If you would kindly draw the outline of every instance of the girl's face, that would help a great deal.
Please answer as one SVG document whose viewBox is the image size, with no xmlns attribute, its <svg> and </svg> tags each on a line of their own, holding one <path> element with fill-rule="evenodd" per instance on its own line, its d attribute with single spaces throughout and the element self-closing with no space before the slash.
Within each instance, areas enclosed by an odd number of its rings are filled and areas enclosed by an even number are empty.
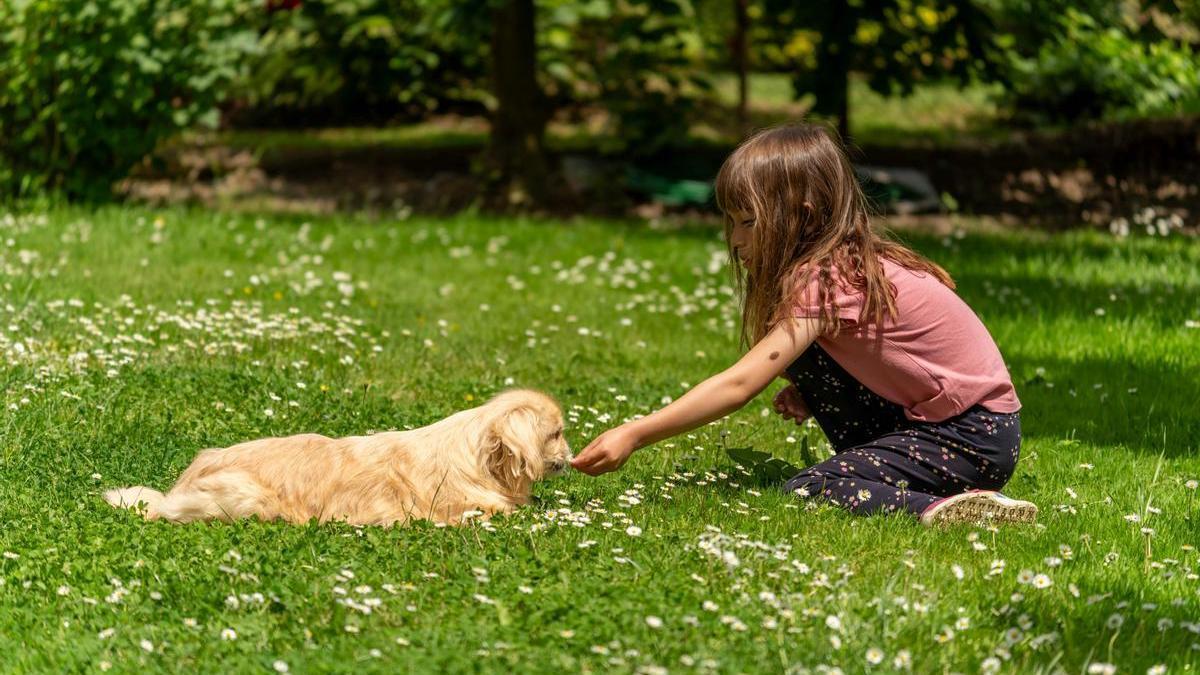
<svg viewBox="0 0 1200 675">
<path fill-rule="evenodd" d="M 730 235 L 730 242 L 735 254 L 744 266 L 752 254 L 752 248 L 753 240 L 750 231 L 754 223 L 754 218 L 752 213 L 745 211 L 730 210 L 729 215 L 732 222 L 732 227 Z"/>
</svg>

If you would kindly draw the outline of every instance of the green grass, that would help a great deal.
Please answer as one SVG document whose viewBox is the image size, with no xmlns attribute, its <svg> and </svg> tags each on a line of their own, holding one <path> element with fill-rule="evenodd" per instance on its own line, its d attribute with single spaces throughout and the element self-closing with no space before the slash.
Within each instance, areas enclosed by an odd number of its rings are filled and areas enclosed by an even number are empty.
<svg viewBox="0 0 1200 675">
<path fill-rule="evenodd" d="M 859 145 L 920 145 L 952 146 L 972 139 L 998 139 L 1005 133 L 999 122 L 1000 113 L 990 89 L 977 85 L 961 88 L 949 83 L 933 83 L 917 87 L 909 97 L 884 97 L 870 90 L 865 82 L 856 78 L 851 81 L 851 125 L 854 142 Z M 217 133 L 197 132 L 180 139 L 185 143 L 221 143 L 236 149 L 253 149 L 270 159 L 302 156 L 312 153 L 340 153 L 360 151 L 400 151 L 475 150 L 487 142 L 488 128 L 484 119 L 448 117 L 415 124 L 377 128 L 361 127 L 311 129 L 243 129 Z M 750 77 L 750 93 L 753 126 L 795 122 L 805 117 L 812 98 L 795 101 L 789 76 L 758 72 Z M 716 99 L 722 106 L 707 109 L 703 116 L 706 122 L 694 129 L 694 143 L 735 144 L 738 140 L 732 112 L 736 104 L 736 79 L 727 73 L 713 76 Z M 588 150 L 603 144 L 606 140 L 589 131 L 586 123 L 553 123 L 546 134 L 549 147 L 561 151 Z"/>
<path fill-rule="evenodd" d="M 857 145 L 907 146 L 921 144 L 950 147 L 971 140 L 1001 138 L 1005 132 L 1001 123 L 1002 112 L 996 102 L 998 89 L 980 84 L 960 86 L 952 82 L 934 82 L 917 85 L 909 96 L 883 96 L 871 90 L 864 78 L 854 77 L 850 81 L 849 101 L 851 136 Z M 756 125 L 794 122 L 813 104 L 810 96 L 795 102 L 790 75 L 771 73 L 754 73 L 749 80 L 749 97 Z M 733 75 L 720 74 L 714 77 L 718 99 L 730 107 L 737 103 L 737 81 Z"/>
<path fill-rule="evenodd" d="M 748 97 L 751 105 L 767 108 L 780 108 L 794 103 L 792 78 L 789 74 L 773 73 L 751 73 L 748 82 Z M 738 98 L 738 81 L 736 75 L 731 73 L 718 73 L 713 76 L 713 86 L 719 101 L 729 106 L 736 106 Z"/>
<path fill-rule="evenodd" d="M 176 146 L 224 145 L 235 150 L 248 150 L 258 153 L 263 161 L 285 163 L 313 156 L 338 155 L 360 153 L 396 153 L 413 155 L 412 164 L 420 164 L 421 156 L 446 151 L 478 152 L 487 144 L 488 126 L 486 120 L 479 118 L 447 118 L 412 124 L 383 127 L 338 127 L 303 129 L 239 129 L 214 133 L 193 131 L 182 135 L 171 143 Z M 547 131 L 547 144 L 550 149 L 560 152 L 594 149 L 605 140 L 592 134 L 582 125 L 569 124 L 554 124 Z"/>
<path fill-rule="evenodd" d="M 474 148 L 483 145 L 488 137 L 486 123 L 481 120 L 466 119 L 454 124 L 435 124 L 429 123 L 390 127 L 356 127 L 292 130 L 285 129 L 235 130 L 216 135 L 216 138 L 234 147 L 251 147 L 265 151 L 296 150 L 351 150 L 369 148 L 432 149 L 467 147 Z"/>
<path fill-rule="evenodd" d="M 721 423 L 637 454 L 622 471 L 596 479 L 574 474 L 536 486 L 537 504 L 485 527 L 389 529 L 246 522 L 182 526 L 143 522 L 100 501 L 102 488 L 141 483 L 167 487 L 200 448 L 301 431 L 340 435 L 426 424 L 513 384 L 544 389 L 563 402 L 573 448 L 624 418 L 653 409 L 736 358 L 735 318 L 715 229 L 652 230 L 637 224 L 470 218 L 377 222 L 109 208 L 97 211 L 69 209 L 1 218 L 4 297 L 0 327 L 5 414 L 0 446 L 0 670 L 7 672 L 147 671 L 269 672 L 279 660 L 293 672 L 580 671 L 803 671 L 888 672 L 906 654 L 913 672 L 976 672 L 996 658 L 1005 672 L 1085 672 L 1088 662 L 1115 663 L 1128 674 L 1162 663 L 1181 673 L 1198 665 L 1197 491 L 1185 482 L 1199 477 L 1200 252 L 1194 240 L 1019 233 L 910 238 L 914 245 L 947 267 L 1002 347 L 1024 403 L 1024 455 L 1008 491 L 1043 507 L 1038 527 L 924 529 L 906 517 L 855 518 L 828 507 L 812 508 L 744 477 L 719 450 L 719 436 L 797 461 L 800 434 L 820 442 L 817 429 L 797 429 L 764 412 L 770 392 Z M 1024 583 L 1023 569 L 1052 579 L 1048 589 Z"/>
<path fill-rule="evenodd" d="M 898 146 L 929 145 L 940 147 L 952 147 L 975 141 L 1002 140 L 1009 132 L 1000 121 L 1003 113 L 995 101 L 1000 88 L 977 85 L 962 87 L 949 83 L 935 83 L 919 86 L 908 96 L 882 96 L 873 91 L 863 81 L 853 80 L 851 88 L 851 128 L 854 142 L 861 145 Z"/>
</svg>

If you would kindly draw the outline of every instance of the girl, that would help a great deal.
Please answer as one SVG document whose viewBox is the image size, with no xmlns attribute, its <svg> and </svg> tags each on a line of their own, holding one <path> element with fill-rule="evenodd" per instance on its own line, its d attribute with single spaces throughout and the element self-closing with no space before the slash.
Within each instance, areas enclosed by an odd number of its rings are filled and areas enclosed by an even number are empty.
<svg viewBox="0 0 1200 675">
<path fill-rule="evenodd" d="M 821 127 L 802 125 L 764 130 L 743 143 L 724 163 L 716 179 L 716 201 L 725 218 L 725 236 L 742 300 L 742 345 L 754 345 L 736 364 L 704 381 L 661 410 L 601 434 L 571 464 L 591 476 L 618 469 L 635 450 L 724 417 L 748 403 L 778 376 L 791 381 L 774 399 L 775 411 L 798 424 L 811 416 L 821 426 L 837 454 L 805 470 L 786 483 L 786 489 L 802 497 L 822 498 L 860 514 L 905 511 L 927 524 L 961 521 L 1033 521 L 1038 509 L 1031 503 L 1009 499 L 996 492 L 1013 474 L 1020 446 L 1019 402 L 1001 355 L 983 324 L 953 290 L 954 284 L 942 268 L 898 243 L 885 239 L 871 229 L 867 208 L 852 167 L 837 142 Z"/>
</svg>

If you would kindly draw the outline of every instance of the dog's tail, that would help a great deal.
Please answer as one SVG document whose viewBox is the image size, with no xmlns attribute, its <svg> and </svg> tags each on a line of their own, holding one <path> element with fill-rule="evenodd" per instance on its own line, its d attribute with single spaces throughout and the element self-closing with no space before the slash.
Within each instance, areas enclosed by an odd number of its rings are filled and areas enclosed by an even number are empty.
<svg viewBox="0 0 1200 675">
<path fill-rule="evenodd" d="M 135 486 L 110 490 L 104 494 L 104 499 L 111 505 L 117 508 L 123 508 L 133 510 L 141 514 L 145 519 L 149 520 L 158 517 L 158 507 L 165 497 L 161 492 L 144 486 Z"/>
</svg>

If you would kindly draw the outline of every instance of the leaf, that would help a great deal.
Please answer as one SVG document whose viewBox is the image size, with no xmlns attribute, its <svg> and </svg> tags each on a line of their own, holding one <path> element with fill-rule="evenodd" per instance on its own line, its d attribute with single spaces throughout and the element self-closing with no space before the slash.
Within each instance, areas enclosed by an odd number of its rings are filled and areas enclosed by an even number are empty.
<svg viewBox="0 0 1200 675">
<path fill-rule="evenodd" d="M 808 436 L 803 436 L 801 439 L 800 455 L 803 461 L 810 466 L 819 463 L 820 459 L 817 455 L 815 451 L 811 449 Z"/>
<path fill-rule="evenodd" d="M 762 473 L 768 482 L 785 482 L 800 473 L 802 469 L 793 465 L 782 458 L 772 457 L 762 464 Z"/>
<path fill-rule="evenodd" d="M 220 111 L 216 108 L 212 108 L 198 116 L 197 121 L 200 124 L 210 129 L 216 129 L 219 127 L 220 119 Z"/>
<path fill-rule="evenodd" d="M 726 454 L 737 463 L 747 469 L 761 481 L 765 483 L 782 483 L 799 473 L 801 469 L 780 458 L 774 457 L 768 453 L 754 450 L 748 447 L 742 448 L 726 448 Z"/>
<path fill-rule="evenodd" d="M 765 461 L 772 456 L 768 453 L 753 450 L 750 446 L 740 448 L 726 448 L 726 454 L 737 463 L 742 465 L 747 468 L 750 468 Z"/>
</svg>

